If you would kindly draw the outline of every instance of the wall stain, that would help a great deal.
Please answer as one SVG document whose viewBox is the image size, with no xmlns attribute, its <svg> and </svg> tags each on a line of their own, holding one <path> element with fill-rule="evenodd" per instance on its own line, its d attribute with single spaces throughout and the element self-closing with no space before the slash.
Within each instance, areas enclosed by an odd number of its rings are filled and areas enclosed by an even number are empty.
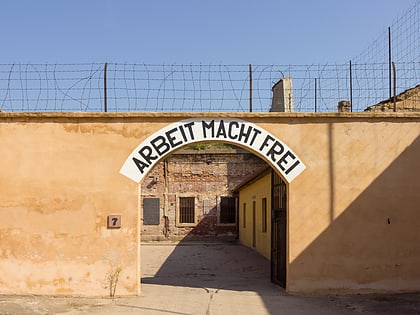
<svg viewBox="0 0 420 315">
<path fill-rule="evenodd" d="M 136 127 L 131 125 L 123 124 L 106 124 L 92 123 L 88 124 L 74 123 L 61 123 L 61 125 L 65 131 L 69 133 L 73 133 L 103 135 L 109 134 L 116 135 L 120 135 L 126 138 L 144 138 L 152 132 L 148 131 L 147 134 L 144 128 Z"/>
</svg>

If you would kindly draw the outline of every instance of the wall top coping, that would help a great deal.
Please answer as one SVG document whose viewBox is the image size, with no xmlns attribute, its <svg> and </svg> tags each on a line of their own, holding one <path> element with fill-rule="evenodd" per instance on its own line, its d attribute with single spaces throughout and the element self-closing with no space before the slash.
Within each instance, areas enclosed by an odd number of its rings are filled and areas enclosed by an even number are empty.
<svg viewBox="0 0 420 315">
<path fill-rule="evenodd" d="M 0 112 L 0 121 L 17 120 L 29 120 L 33 121 L 40 120 L 46 120 L 50 121 L 59 120 L 85 120 L 100 121 L 113 120 L 124 121 L 161 120 L 179 120 L 191 118 L 222 118 L 255 119 L 297 119 L 326 119 L 330 118 L 337 119 L 355 120 L 374 119 L 390 119 L 397 118 L 401 119 L 420 120 L 420 112 L 324 112 L 320 113 L 306 112 L 281 113 L 277 112 Z"/>
</svg>

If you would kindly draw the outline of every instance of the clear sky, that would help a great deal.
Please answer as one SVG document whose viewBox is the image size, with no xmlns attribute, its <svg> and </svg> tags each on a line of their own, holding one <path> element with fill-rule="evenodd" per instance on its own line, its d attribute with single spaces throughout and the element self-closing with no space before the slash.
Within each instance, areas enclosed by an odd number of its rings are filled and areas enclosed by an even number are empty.
<svg viewBox="0 0 420 315">
<path fill-rule="evenodd" d="M 0 2 L 0 63 L 75 63 L 94 62 L 175 64 L 302 64 L 346 62 L 358 54 L 389 27 L 394 20 L 414 4 L 416 0 L 318 0 L 240 0 L 75 0 L 19 0 L 5 1 Z"/>
</svg>

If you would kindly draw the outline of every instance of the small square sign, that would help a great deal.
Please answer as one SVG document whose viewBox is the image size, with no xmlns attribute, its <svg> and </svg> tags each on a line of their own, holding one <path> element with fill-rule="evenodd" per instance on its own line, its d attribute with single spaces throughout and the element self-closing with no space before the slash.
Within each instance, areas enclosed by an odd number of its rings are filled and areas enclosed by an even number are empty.
<svg viewBox="0 0 420 315">
<path fill-rule="evenodd" d="M 108 218 L 107 223 L 107 227 L 111 229 L 114 228 L 121 228 L 121 215 L 109 215 Z"/>
</svg>

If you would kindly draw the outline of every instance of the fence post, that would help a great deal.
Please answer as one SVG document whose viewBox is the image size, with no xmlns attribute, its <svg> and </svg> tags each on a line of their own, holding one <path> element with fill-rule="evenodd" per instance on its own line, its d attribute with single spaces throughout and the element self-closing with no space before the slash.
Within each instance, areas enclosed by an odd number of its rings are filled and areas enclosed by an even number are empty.
<svg viewBox="0 0 420 315">
<path fill-rule="evenodd" d="M 353 109 L 353 96 L 352 79 L 352 62 L 350 59 L 349 63 L 350 81 L 350 110 L 352 113 Z"/>
<path fill-rule="evenodd" d="M 317 78 L 315 78 L 314 81 L 315 86 L 314 87 L 314 111 L 317 112 Z"/>
<path fill-rule="evenodd" d="M 395 64 L 396 63 L 392 62 L 393 76 L 393 111 L 395 112 L 397 111 L 396 100 L 396 69 Z"/>
<path fill-rule="evenodd" d="M 253 65 L 249 64 L 249 76 L 250 80 L 249 97 L 249 104 L 250 108 L 249 110 L 250 112 L 254 111 L 252 109 L 252 66 Z"/>
<path fill-rule="evenodd" d="M 391 101 L 392 91 L 392 75 L 391 71 L 392 67 L 392 56 L 391 52 L 392 48 L 391 41 L 391 27 L 388 27 L 388 55 L 389 61 L 388 59 L 389 67 L 389 98 Z"/>
<path fill-rule="evenodd" d="M 107 112 L 107 63 L 105 63 L 104 66 L 104 112 Z"/>
</svg>

